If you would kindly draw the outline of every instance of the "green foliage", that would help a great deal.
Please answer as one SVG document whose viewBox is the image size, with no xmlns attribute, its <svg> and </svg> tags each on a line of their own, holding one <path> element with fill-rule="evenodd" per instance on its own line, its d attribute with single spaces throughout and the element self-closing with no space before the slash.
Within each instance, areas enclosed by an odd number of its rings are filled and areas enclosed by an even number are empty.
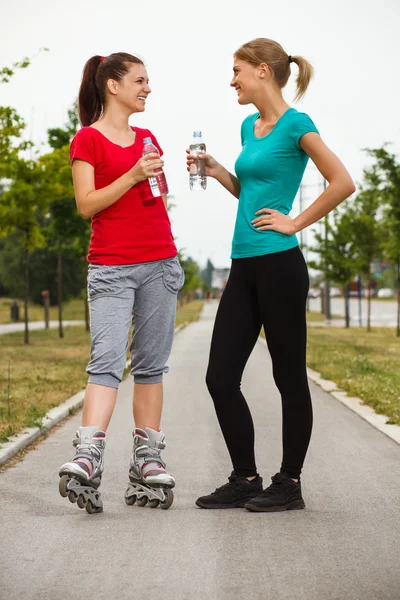
<svg viewBox="0 0 400 600">
<path fill-rule="evenodd" d="M 310 266 L 325 273 L 330 281 L 336 284 L 343 289 L 353 279 L 357 272 L 354 262 L 353 251 L 353 241 L 352 232 L 354 211 L 347 205 L 340 210 L 333 211 L 332 220 L 327 223 L 327 238 L 323 235 L 319 233 L 315 233 L 316 246 L 311 250 L 320 256 L 319 261 L 310 261 Z"/>
<path fill-rule="evenodd" d="M 205 269 L 201 272 L 200 276 L 202 281 L 205 286 L 204 285 L 203 286 L 203 290 L 206 286 L 206 291 L 211 291 L 212 281 L 212 273 L 214 269 L 214 266 L 210 259 L 208 259 L 207 262 Z"/>
<path fill-rule="evenodd" d="M 190 257 L 184 258 L 182 255 L 182 251 L 180 251 L 179 256 L 180 262 L 185 274 L 185 281 L 184 286 L 181 291 L 181 294 L 184 295 L 189 292 L 192 293 L 201 287 L 201 282 L 199 274 L 200 273 L 199 264 Z"/>
<path fill-rule="evenodd" d="M 400 165 L 394 153 L 389 153 L 385 144 L 382 148 L 374 149 L 367 149 L 368 154 L 376 160 L 370 173 L 366 172 L 367 178 L 371 191 L 379 201 L 382 209 L 381 228 L 382 233 L 380 245 L 386 259 L 392 262 L 395 266 L 397 273 L 397 336 L 400 336 Z"/>
<path fill-rule="evenodd" d="M 17 166 L 16 162 L 21 152 L 29 148 L 31 142 L 22 141 L 21 137 L 26 125 L 24 121 L 13 108 L 0 106 L 0 178 L 11 178 L 16 176 L 16 172 Z"/>
<path fill-rule="evenodd" d="M 384 235 L 382 239 L 382 246 L 385 252 L 385 256 L 395 264 L 400 264 L 400 165 L 397 161 L 396 156 L 388 151 L 384 145 L 381 149 L 367 149 L 368 154 L 375 159 L 374 172 L 374 181 L 373 188 L 380 197 L 383 208 L 383 221 Z"/>
<path fill-rule="evenodd" d="M 31 63 L 32 58 L 26 57 L 21 60 L 14 62 L 11 67 L 4 67 L 0 69 L 0 83 L 8 83 L 15 74 L 16 69 L 24 69 L 28 67 Z M 39 53 L 49 51 L 48 48 L 43 47 L 39 49 Z"/>
<path fill-rule="evenodd" d="M 40 247 L 44 245 L 45 241 L 38 222 L 37 217 L 39 212 L 45 209 L 45 199 L 37 193 L 38 183 L 38 173 L 35 164 L 31 161 L 26 161 L 23 159 L 16 159 L 16 167 L 17 177 L 10 184 L 9 189 L 0 196 L 0 236 L 15 232 L 23 235 L 25 248 L 28 252 L 36 247 Z"/>
<path fill-rule="evenodd" d="M 68 111 L 68 120 L 64 127 L 65 128 L 53 128 L 48 130 L 48 142 L 50 146 L 54 149 L 59 149 L 69 145 L 77 130 L 79 124 L 79 120 L 77 108 L 77 104 L 75 102 Z"/>
</svg>

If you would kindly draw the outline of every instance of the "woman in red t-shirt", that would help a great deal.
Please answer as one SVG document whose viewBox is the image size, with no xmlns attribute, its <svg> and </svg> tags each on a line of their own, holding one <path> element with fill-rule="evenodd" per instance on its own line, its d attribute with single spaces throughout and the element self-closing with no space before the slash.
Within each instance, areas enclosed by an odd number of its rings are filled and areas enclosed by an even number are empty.
<svg viewBox="0 0 400 600">
<path fill-rule="evenodd" d="M 82 423 L 75 440 L 76 454 L 72 461 L 64 464 L 60 470 L 60 494 L 90 512 L 102 512 L 102 502 L 98 490 L 101 480 L 106 432 L 116 401 L 118 385 L 122 379 L 125 366 L 129 327 L 132 321 L 131 372 L 134 378 L 134 441 L 129 473 L 129 486 L 125 495 L 126 504 L 138 503 L 169 508 L 173 499 L 171 488 L 176 484 L 159 455 L 165 446 L 163 432 L 159 429 L 163 399 L 162 378 L 171 349 L 174 330 L 177 295 L 184 282 L 183 271 L 179 263 L 168 216 L 166 196 L 154 195 L 148 181 L 163 167 L 162 151 L 151 131 L 130 126 L 128 120 L 131 114 L 144 111 L 147 98 L 151 92 L 145 67 L 140 58 L 124 53 L 116 53 L 106 57 L 94 56 L 85 64 L 78 102 L 82 126 L 71 143 L 71 159 L 74 188 L 78 211 L 81 216 L 92 220 L 92 232 L 89 250 L 88 295 L 91 320 L 91 359 L 87 368 L 89 379 L 85 395 Z M 159 153 L 143 155 L 144 138 L 150 138 Z"/>
</svg>

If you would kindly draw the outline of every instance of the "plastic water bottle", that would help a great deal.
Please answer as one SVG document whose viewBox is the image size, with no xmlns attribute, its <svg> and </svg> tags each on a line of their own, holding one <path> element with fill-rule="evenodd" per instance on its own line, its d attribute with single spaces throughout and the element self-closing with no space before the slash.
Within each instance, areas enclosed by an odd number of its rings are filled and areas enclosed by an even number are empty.
<svg viewBox="0 0 400 600">
<path fill-rule="evenodd" d="M 190 190 L 195 191 L 205 191 L 207 186 L 206 167 L 204 160 L 195 159 L 190 168 L 189 180 Z M 202 131 L 193 131 L 193 140 L 189 147 L 190 154 L 195 156 L 206 153 L 206 146 L 202 138 Z"/>
<path fill-rule="evenodd" d="M 158 197 L 162 195 L 167 195 L 169 191 L 165 175 L 161 167 L 160 169 L 155 170 L 156 176 L 148 178 L 148 180 L 153 197 Z M 143 156 L 152 153 L 157 153 L 159 156 L 159 151 L 152 141 L 151 137 L 147 137 L 144 139 Z"/>
</svg>

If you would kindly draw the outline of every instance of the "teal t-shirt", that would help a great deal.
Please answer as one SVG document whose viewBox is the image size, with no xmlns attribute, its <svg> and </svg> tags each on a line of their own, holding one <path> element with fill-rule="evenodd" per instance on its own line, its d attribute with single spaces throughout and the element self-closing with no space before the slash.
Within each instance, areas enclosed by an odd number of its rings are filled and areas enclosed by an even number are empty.
<svg viewBox="0 0 400 600">
<path fill-rule="evenodd" d="M 308 156 L 299 145 L 300 137 L 309 132 L 318 132 L 312 120 L 305 114 L 290 107 L 279 119 L 271 131 L 265 137 L 257 138 L 254 134 L 254 125 L 260 113 L 248 116 L 243 122 L 241 130 L 242 150 L 235 164 L 235 170 L 241 186 L 237 215 L 232 244 L 231 258 L 246 258 L 288 250 L 298 245 L 296 234 L 290 236 L 269 230 L 259 231 L 250 222 L 256 218 L 255 212 L 263 208 L 275 209 L 285 214 L 290 213 L 308 161 Z"/>
</svg>

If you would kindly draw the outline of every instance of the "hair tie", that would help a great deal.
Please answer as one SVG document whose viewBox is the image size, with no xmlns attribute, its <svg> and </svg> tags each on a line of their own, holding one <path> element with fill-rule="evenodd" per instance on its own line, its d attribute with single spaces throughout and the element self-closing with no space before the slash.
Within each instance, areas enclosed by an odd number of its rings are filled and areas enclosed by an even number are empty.
<svg viewBox="0 0 400 600">
<path fill-rule="evenodd" d="M 104 61 L 106 57 L 105 56 L 101 56 L 100 58 L 100 62 L 103 62 Z"/>
<path fill-rule="evenodd" d="M 292 56 L 290 55 L 288 56 L 289 62 L 289 64 L 293 62 Z"/>
</svg>

